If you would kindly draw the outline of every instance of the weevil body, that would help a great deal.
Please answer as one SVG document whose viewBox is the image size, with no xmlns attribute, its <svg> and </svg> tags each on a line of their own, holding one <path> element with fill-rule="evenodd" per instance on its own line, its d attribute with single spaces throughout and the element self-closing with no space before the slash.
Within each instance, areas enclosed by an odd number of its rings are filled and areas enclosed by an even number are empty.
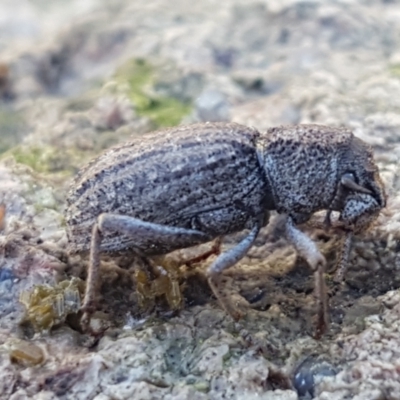
<svg viewBox="0 0 400 400">
<path fill-rule="evenodd" d="M 236 125 L 213 125 L 209 124 L 174 128 L 143 136 L 140 140 L 113 148 L 83 169 L 76 179 L 68 199 L 67 221 L 70 241 L 73 248 L 79 251 L 89 250 L 91 231 L 98 216 L 103 213 L 112 213 L 170 227 L 178 227 L 203 233 L 198 237 L 183 236 L 181 240 L 155 237 L 156 233 L 137 237 L 105 232 L 101 244 L 101 251 L 114 251 L 136 246 L 141 252 L 149 255 L 164 254 L 176 249 L 190 246 L 210 240 L 218 236 L 242 230 L 252 225 L 253 216 L 262 216 L 272 207 L 270 191 L 256 152 L 256 140 L 259 134 L 254 130 Z"/>
<path fill-rule="evenodd" d="M 92 307 L 94 286 L 100 261 L 99 252 L 131 249 L 142 255 L 165 254 L 174 250 L 207 242 L 224 235 L 248 229 L 249 233 L 239 244 L 219 256 L 208 269 L 209 282 L 215 294 L 225 309 L 235 318 L 239 317 L 237 310 L 221 293 L 219 274 L 242 258 L 252 245 L 259 231 L 268 221 L 269 211 L 274 210 L 286 215 L 286 237 L 316 272 L 316 290 L 323 294 L 322 271 L 326 261 L 314 243 L 303 233 L 296 228 L 296 224 L 306 222 L 316 211 L 327 210 L 327 224 L 330 224 L 330 211 L 340 211 L 339 223 L 346 232 L 357 233 L 367 228 L 385 205 L 386 195 L 370 148 L 349 130 L 315 125 L 284 126 L 270 129 L 265 133 L 234 123 L 207 123 L 172 128 L 146 135 L 139 139 L 112 148 L 83 168 L 74 180 L 68 196 L 66 218 L 71 252 L 91 251 L 88 282 L 83 308 L 88 310 Z M 321 325 L 326 325 L 326 303 L 320 299 Z"/>
</svg>

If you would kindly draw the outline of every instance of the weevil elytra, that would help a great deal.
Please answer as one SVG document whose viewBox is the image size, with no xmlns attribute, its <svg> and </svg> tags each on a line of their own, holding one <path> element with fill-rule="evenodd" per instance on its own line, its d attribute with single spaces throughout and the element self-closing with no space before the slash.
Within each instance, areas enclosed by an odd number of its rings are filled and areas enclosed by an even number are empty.
<svg viewBox="0 0 400 400">
<path fill-rule="evenodd" d="M 218 237 L 248 229 L 248 234 L 236 246 L 219 255 L 207 270 L 209 284 L 223 308 L 237 320 L 240 316 L 239 310 L 221 293 L 221 272 L 238 262 L 252 246 L 261 228 L 267 224 L 271 209 L 285 216 L 286 237 L 315 272 L 316 292 L 318 303 L 318 317 L 317 336 L 327 329 L 327 309 L 323 275 L 325 259 L 311 239 L 297 228 L 297 224 L 306 222 L 316 211 L 327 210 L 326 225 L 331 225 L 331 211 L 340 212 L 336 225 L 344 232 L 346 238 L 340 269 L 344 269 L 352 235 L 367 229 L 376 218 L 386 202 L 386 194 L 370 147 L 347 129 L 315 125 L 297 125 L 272 128 L 265 133 L 234 123 L 207 123 L 176 127 L 148 134 L 136 140 L 111 148 L 83 168 L 74 179 L 68 196 L 66 213 L 67 231 L 71 252 L 82 252 L 90 250 L 89 270 L 83 308 L 85 312 L 83 319 L 87 321 L 93 308 L 95 287 L 100 263 L 100 253 L 125 250 L 129 249 L 142 256 L 159 255 L 210 241 Z"/>
</svg>

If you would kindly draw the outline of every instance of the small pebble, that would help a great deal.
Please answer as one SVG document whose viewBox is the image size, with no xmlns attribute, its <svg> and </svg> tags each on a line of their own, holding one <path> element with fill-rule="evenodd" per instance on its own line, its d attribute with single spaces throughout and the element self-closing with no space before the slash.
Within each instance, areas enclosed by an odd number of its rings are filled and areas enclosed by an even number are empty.
<svg viewBox="0 0 400 400">
<path fill-rule="evenodd" d="M 299 396 L 308 396 L 314 397 L 315 386 L 322 377 L 335 376 L 338 372 L 333 365 L 330 364 L 326 359 L 315 356 L 310 356 L 303 361 L 297 368 L 294 374 L 293 380 L 293 384 Z"/>
<path fill-rule="evenodd" d="M 13 340 L 8 344 L 9 350 L 9 354 L 11 362 L 18 364 L 25 367 L 34 366 L 40 364 L 44 361 L 44 354 L 42 349 L 36 345 L 30 342 L 23 340 Z"/>
</svg>

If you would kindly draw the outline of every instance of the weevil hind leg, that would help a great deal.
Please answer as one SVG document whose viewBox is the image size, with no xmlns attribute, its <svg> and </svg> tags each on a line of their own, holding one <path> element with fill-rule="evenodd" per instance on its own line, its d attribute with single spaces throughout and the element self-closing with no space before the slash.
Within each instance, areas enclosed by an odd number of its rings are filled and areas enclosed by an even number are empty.
<svg viewBox="0 0 400 400">
<path fill-rule="evenodd" d="M 199 231 L 167 226 L 146 222 L 127 216 L 112 214 L 101 214 L 93 227 L 92 232 L 87 282 L 86 283 L 86 289 L 82 306 L 83 315 L 81 319 L 82 329 L 87 330 L 90 321 L 90 317 L 94 310 L 95 305 L 96 289 L 99 278 L 100 261 L 101 245 L 104 232 L 109 231 L 132 237 L 138 243 L 137 248 L 139 254 L 152 250 L 153 244 L 159 244 L 163 247 L 171 247 L 171 244 L 177 248 L 187 247 L 206 242 L 212 239 L 204 233 Z M 170 248 L 169 251 L 174 250 Z"/>
<path fill-rule="evenodd" d="M 242 317 L 242 313 L 238 309 L 229 296 L 225 295 L 223 289 L 223 279 L 222 272 L 226 269 L 232 266 L 245 256 L 245 255 L 252 246 L 260 230 L 261 226 L 257 224 L 250 232 L 247 236 L 234 247 L 220 255 L 210 266 L 207 271 L 207 276 L 209 284 L 213 292 L 223 309 L 236 321 Z"/>
<path fill-rule="evenodd" d="M 105 231 L 116 232 L 121 235 L 131 237 L 133 246 L 140 252 L 148 254 L 165 254 L 173 250 L 192 246 L 212 240 L 214 238 L 201 231 L 182 228 L 143 221 L 129 216 L 114 214 L 101 214 L 98 218 L 98 226 L 101 231 Z"/>
</svg>

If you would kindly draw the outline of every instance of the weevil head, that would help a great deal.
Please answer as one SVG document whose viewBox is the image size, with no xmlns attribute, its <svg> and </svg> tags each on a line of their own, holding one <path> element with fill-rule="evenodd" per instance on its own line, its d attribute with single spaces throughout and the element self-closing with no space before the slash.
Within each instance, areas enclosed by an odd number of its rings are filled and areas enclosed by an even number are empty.
<svg viewBox="0 0 400 400">
<path fill-rule="evenodd" d="M 338 164 L 339 173 L 338 175 L 344 190 L 343 207 L 341 217 L 343 221 L 348 223 L 349 227 L 356 231 L 366 230 L 377 217 L 382 208 L 386 207 L 387 196 L 383 182 L 379 174 L 379 170 L 374 160 L 372 148 L 360 139 L 352 136 L 349 145 L 342 154 Z"/>
</svg>

